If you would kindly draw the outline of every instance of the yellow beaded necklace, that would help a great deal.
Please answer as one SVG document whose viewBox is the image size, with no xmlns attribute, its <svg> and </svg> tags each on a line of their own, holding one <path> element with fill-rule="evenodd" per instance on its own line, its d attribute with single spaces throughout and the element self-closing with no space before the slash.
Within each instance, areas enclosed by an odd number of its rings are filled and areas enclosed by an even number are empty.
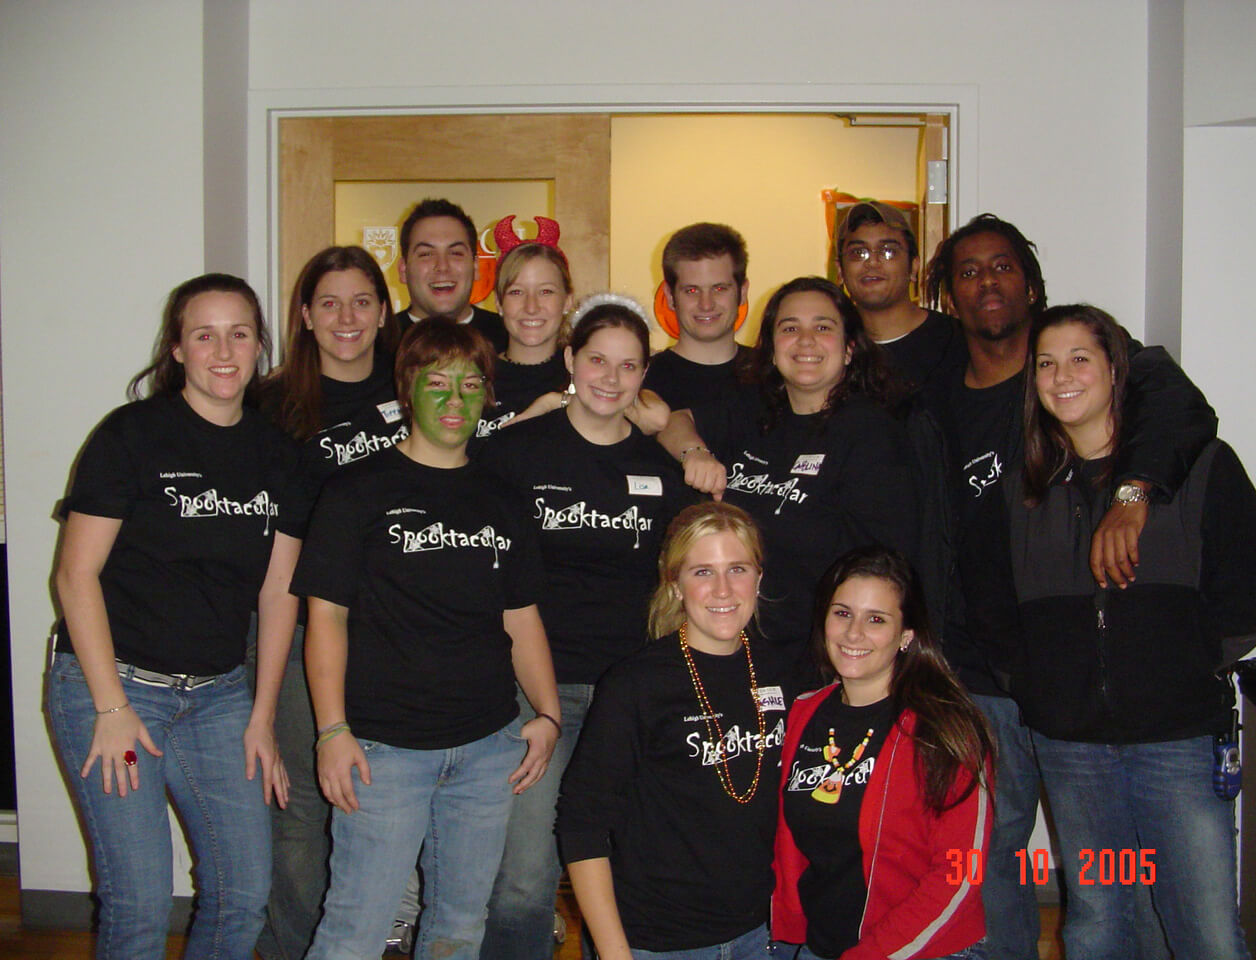
<svg viewBox="0 0 1256 960">
<path fill-rule="evenodd" d="M 680 644 L 697 698 L 704 715 L 711 741 L 717 754 L 716 771 L 723 790 L 732 799 L 740 804 L 747 804 L 754 798 L 760 780 L 766 741 L 764 713 L 758 690 L 753 662 L 747 638 L 743 630 L 740 636 L 740 641 L 746 654 L 749 672 L 751 696 L 755 704 L 758 729 L 756 769 L 753 780 L 744 795 L 738 794 L 732 783 L 724 740 L 724 735 L 698 672 L 687 642 L 686 624 L 682 624 L 679 631 Z"/>
</svg>

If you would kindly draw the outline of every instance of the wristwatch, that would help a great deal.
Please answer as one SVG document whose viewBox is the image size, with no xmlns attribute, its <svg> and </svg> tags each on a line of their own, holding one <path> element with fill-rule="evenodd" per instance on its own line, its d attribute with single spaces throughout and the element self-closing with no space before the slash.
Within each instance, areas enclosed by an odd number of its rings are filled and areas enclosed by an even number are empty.
<svg viewBox="0 0 1256 960">
<path fill-rule="evenodd" d="M 1129 505 L 1136 503 L 1148 503 L 1150 499 L 1147 494 L 1139 485 L 1126 481 L 1118 486 L 1113 497 L 1113 504 Z"/>
</svg>

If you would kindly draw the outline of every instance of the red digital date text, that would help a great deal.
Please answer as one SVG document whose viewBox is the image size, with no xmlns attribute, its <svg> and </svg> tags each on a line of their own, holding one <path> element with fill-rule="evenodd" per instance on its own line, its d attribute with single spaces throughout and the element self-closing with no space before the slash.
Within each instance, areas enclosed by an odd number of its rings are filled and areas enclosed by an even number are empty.
<svg viewBox="0 0 1256 960">
<path fill-rule="evenodd" d="M 1079 858 L 1080 862 L 1077 883 L 1081 885 L 1132 885 L 1136 884 L 1153 885 L 1157 876 L 1153 858 L 1156 849 L 1095 850 L 1087 848 L 1080 851 Z M 973 885 L 980 885 L 984 875 L 983 851 L 976 849 L 967 850 L 952 848 L 945 853 L 949 868 L 946 879 L 949 884 L 956 886 L 966 882 Z M 1048 883 L 1049 854 L 1046 849 L 1021 850 L 1015 853 L 1020 866 L 1020 882 L 1023 886 L 1030 882 L 1039 886 Z"/>
</svg>

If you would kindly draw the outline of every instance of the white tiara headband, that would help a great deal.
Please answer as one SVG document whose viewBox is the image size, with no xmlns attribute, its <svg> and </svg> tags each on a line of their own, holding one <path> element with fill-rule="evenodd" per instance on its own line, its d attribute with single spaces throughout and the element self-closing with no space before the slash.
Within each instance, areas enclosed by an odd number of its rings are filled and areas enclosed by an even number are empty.
<svg viewBox="0 0 1256 960">
<path fill-rule="evenodd" d="M 574 329 L 589 312 L 600 306 L 611 305 L 619 307 L 635 314 L 648 326 L 650 321 L 644 309 L 638 301 L 629 296 L 610 292 L 603 292 L 586 296 L 580 303 L 569 317 L 569 322 Z"/>
</svg>

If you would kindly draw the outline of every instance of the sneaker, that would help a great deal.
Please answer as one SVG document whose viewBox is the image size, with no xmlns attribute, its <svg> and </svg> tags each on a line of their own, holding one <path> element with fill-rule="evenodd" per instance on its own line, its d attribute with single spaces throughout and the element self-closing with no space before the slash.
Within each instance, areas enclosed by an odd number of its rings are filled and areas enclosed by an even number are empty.
<svg viewBox="0 0 1256 960">
<path fill-rule="evenodd" d="M 414 933 L 414 928 L 413 924 L 398 920 L 394 924 L 391 932 L 385 943 L 384 956 L 402 956 L 409 957 L 413 951 Z"/>
</svg>

